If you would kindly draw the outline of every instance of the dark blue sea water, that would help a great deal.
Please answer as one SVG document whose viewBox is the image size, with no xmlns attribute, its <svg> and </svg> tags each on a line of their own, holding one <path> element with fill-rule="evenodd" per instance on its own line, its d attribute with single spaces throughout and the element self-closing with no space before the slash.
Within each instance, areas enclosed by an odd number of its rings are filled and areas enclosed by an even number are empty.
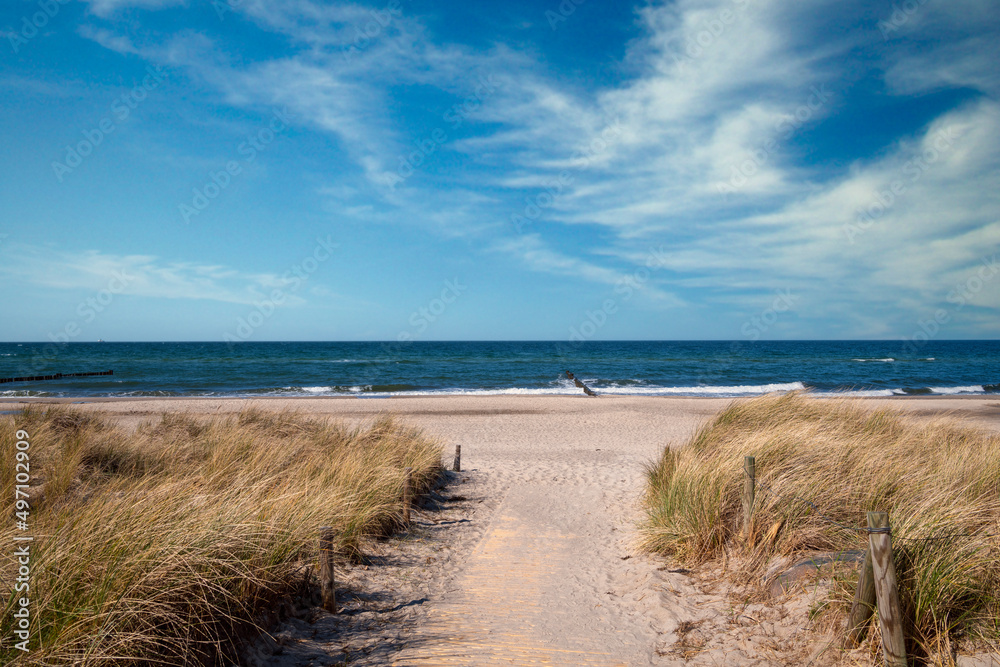
<svg viewBox="0 0 1000 667">
<path fill-rule="evenodd" d="M 796 389 L 868 395 L 981 394 L 1000 393 L 1000 341 L 928 341 L 918 348 L 898 341 L 694 342 L 647 341 L 613 342 L 419 342 L 397 343 L 334 342 L 190 343 L 0 343 L 0 378 L 36 375 L 114 370 L 114 376 L 0 384 L 0 396 L 340 396 L 371 397 L 435 394 L 579 394 L 564 374 L 567 369 L 602 394 L 721 396 L 743 396 Z"/>
</svg>

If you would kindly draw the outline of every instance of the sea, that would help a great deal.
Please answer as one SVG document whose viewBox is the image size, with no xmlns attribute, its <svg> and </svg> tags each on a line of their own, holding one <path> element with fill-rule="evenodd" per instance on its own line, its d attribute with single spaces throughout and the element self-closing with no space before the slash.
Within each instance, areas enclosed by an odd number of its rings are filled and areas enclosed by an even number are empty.
<svg viewBox="0 0 1000 667">
<path fill-rule="evenodd" d="M 0 383 L 0 397 L 211 397 L 330 396 L 372 399 L 394 396 L 453 395 L 572 395 L 582 393 L 565 374 L 570 371 L 600 395 L 741 397 L 804 389 L 820 395 L 886 396 L 1000 394 L 1000 341 L 928 341 L 909 341 L 706 341 L 354 342 L 192 342 L 0 343 L 0 379 L 113 370 L 113 375 Z"/>
</svg>

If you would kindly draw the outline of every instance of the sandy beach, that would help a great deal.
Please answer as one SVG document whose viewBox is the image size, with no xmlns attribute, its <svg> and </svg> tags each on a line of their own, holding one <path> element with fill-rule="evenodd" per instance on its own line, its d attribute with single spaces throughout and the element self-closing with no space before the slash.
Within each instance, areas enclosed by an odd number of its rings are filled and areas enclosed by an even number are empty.
<svg viewBox="0 0 1000 667">
<path fill-rule="evenodd" d="M 117 416 L 129 425 L 169 412 L 225 414 L 253 407 L 266 410 L 293 410 L 358 422 L 387 412 L 441 440 L 448 461 L 456 445 L 461 444 L 463 468 L 417 515 L 412 531 L 376 547 L 372 561 L 343 572 L 342 613 L 336 617 L 312 612 L 293 617 L 251 651 L 247 662 L 271 665 L 395 664 L 400 665 L 673 665 L 834 664 L 841 657 L 828 630 L 811 627 L 806 612 L 818 593 L 807 588 L 777 601 L 734 608 L 711 571 L 689 572 L 635 549 L 645 466 L 666 446 L 681 447 L 700 426 L 732 399 L 638 397 L 514 396 L 453 396 L 379 399 L 113 399 L 5 400 L 0 410 L 14 410 L 26 403 L 64 403 Z M 947 414 L 989 429 L 1000 430 L 1000 403 L 995 398 L 853 399 L 900 409 L 921 420 Z"/>
<path fill-rule="evenodd" d="M 302 397 L 252 399 L 201 397 L 142 398 L 106 397 L 0 398 L 0 410 L 15 410 L 29 404 L 59 404 L 121 416 L 123 423 L 136 422 L 168 412 L 184 412 L 194 414 L 225 414 L 251 408 L 266 410 L 293 410 L 351 421 L 362 420 L 383 413 L 392 413 L 445 439 L 458 443 L 475 436 L 479 429 L 503 416 L 508 445 L 524 438 L 534 438 L 551 429 L 569 433 L 583 444 L 610 437 L 629 448 L 651 441 L 661 445 L 667 439 L 685 438 L 706 418 L 715 414 L 735 399 L 727 398 L 640 396 L 604 396 L 594 399 L 582 395 L 482 396 L 441 395 L 429 396 L 377 398 L 333 397 L 310 398 Z M 891 407 L 919 417 L 931 417 L 947 414 L 990 428 L 1000 424 L 1000 398 L 981 396 L 895 397 L 889 398 L 851 398 L 867 405 Z M 483 443 L 489 447 L 500 444 L 490 438 Z M 558 437 L 550 446 L 560 447 Z"/>
</svg>

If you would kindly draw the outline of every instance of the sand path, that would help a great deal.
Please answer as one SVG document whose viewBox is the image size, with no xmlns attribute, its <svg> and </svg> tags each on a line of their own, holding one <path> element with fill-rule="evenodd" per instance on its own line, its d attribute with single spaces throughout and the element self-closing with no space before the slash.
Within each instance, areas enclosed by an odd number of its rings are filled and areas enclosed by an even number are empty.
<svg viewBox="0 0 1000 667">
<path fill-rule="evenodd" d="M 387 558 L 376 567 L 354 569 L 346 578 L 362 587 L 393 591 L 379 613 L 361 596 L 345 600 L 348 617 L 320 619 L 316 637 L 303 638 L 306 624 L 279 633 L 280 655 L 262 656 L 261 665 L 324 665 L 321 654 L 346 656 L 345 664 L 398 665 L 562 665 L 775 664 L 774 655 L 788 646 L 747 645 L 743 651 L 731 644 L 740 638 L 727 635 L 727 645 L 710 645 L 717 628 L 734 622 L 723 590 L 714 591 L 686 573 L 669 572 L 663 561 L 636 550 L 645 465 L 656 458 L 667 444 L 681 444 L 727 401 L 689 401 L 682 406 L 630 401 L 601 401 L 582 398 L 561 400 L 557 417 L 535 401 L 503 401 L 498 407 L 476 402 L 476 410 L 433 404 L 393 406 L 407 422 L 421 425 L 444 441 L 449 452 L 455 443 L 463 445 L 463 471 L 443 492 L 469 500 L 418 516 L 413 534 L 390 545 Z M 684 622 L 701 629 L 689 637 L 677 631 Z"/>
<path fill-rule="evenodd" d="M 491 665 L 495 664 L 624 665 L 648 664 L 658 635 L 649 618 L 622 593 L 636 591 L 648 578 L 649 562 L 638 566 L 627 562 L 633 555 L 636 479 L 641 477 L 641 461 L 622 467 L 614 453 L 603 456 L 596 450 L 577 449 L 571 464 L 565 458 L 536 454 L 528 464 L 510 461 L 496 477 L 503 497 L 482 538 L 445 591 L 429 603 L 425 620 L 415 626 L 411 644 L 393 662 L 398 665 Z"/>
<path fill-rule="evenodd" d="M 418 563 L 412 576 L 424 583 L 420 591 L 407 591 L 413 599 L 425 599 L 394 641 L 401 649 L 395 654 L 378 656 L 394 665 L 654 665 L 657 646 L 676 623 L 665 623 L 658 592 L 649 587 L 660 581 L 662 562 L 636 553 L 638 502 L 644 483 L 644 467 L 670 442 L 679 444 L 726 402 L 691 402 L 684 411 L 662 410 L 651 404 L 622 402 L 600 404 L 584 397 L 562 401 L 557 419 L 537 401 L 527 400 L 491 406 L 479 400 L 475 413 L 450 406 L 447 410 L 418 405 L 397 411 L 406 421 L 420 425 L 444 441 L 449 452 L 454 444 L 463 444 L 463 472 L 446 492 L 474 499 L 475 507 L 449 509 L 470 519 L 464 536 L 453 530 L 444 537 L 452 558 Z"/>
</svg>

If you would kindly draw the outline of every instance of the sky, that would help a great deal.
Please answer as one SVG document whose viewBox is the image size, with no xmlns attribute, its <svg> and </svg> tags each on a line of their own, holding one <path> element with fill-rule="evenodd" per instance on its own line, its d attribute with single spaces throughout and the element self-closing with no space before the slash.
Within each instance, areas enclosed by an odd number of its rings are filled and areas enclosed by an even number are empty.
<svg viewBox="0 0 1000 667">
<path fill-rule="evenodd" d="M 702 0 L 656 3 L 574 0 L 324 2 L 316 0 L 5 0 L 0 6 L 0 310 L 0 341 L 835 339 L 996 338 L 1000 319 L 1000 6 L 990 0 L 819 1 Z"/>
</svg>

